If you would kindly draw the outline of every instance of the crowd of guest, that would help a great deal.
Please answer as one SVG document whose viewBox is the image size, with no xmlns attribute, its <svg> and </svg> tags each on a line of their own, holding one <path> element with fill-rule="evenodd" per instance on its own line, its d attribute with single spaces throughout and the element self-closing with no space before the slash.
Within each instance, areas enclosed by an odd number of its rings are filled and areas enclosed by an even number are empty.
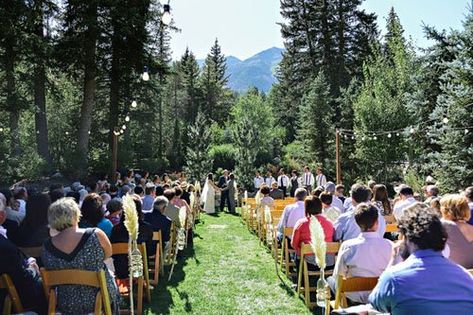
<svg viewBox="0 0 473 315">
<path fill-rule="evenodd" d="M 191 230 L 191 225 L 183 226 L 187 221 L 182 219 L 190 216 L 191 210 L 189 203 L 193 187 L 185 182 L 184 174 L 173 181 L 165 174 L 162 180 L 158 175 L 150 179 L 148 173 L 140 175 L 129 172 L 117 176 L 117 181 L 111 184 L 105 179 L 86 185 L 76 182 L 67 187 L 52 184 L 47 192 L 33 192 L 22 186 L 0 191 L 0 274 L 8 273 L 18 291 L 25 308 L 41 314 L 45 313 L 46 302 L 41 284 L 39 267 L 50 269 L 79 269 L 93 271 L 106 270 L 107 283 L 114 313 L 118 313 L 118 304 L 119 298 L 115 280 L 128 278 L 128 255 L 112 255 L 112 243 L 128 242 L 128 232 L 124 224 L 123 197 L 129 194 L 135 203 L 139 225 L 139 233 L 138 242 L 146 244 L 148 256 L 153 256 L 156 252 L 156 243 L 153 239 L 153 232 L 161 231 L 164 247 L 169 242 L 172 224 Z M 96 289 L 82 286 L 65 286 L 58 289 L 58 311 L 64 314 L 81 314 L 92 313 L 94 308 Z M 23 253 L 24 249 L 42 247 L 40 257 L 28 257 Z M 192 232 L 188 240 L 192 245 Z"/>
<path fill-rule="evenodd" d="M 396 196 L 391 200 L 385 185 L 370 181 L 367 185 L 355 184 L 351 187 L 349 196 L 344 196 L 344 187 L 330 182 L 320 185 L 317 176 L 315 188 L 308 184 L 314 183 L 311 175 L 307 174 L 303 181 L 299 180 L 295 191 L 291 185 L 288 191 L 293 191 L 294 203 L 286 206 L 278 225 L 278 240 L 282 243 L 284 228 L 293 228 L 293 235 L 288 237 L 289 246 L 296 251 L 296 268 L 300 257 L 301 245 L 311 243 L 310 221 L 317 219 L 321 225 L 327 242 L 342 242 L 336 260 L 329 253 L 326 259 L 327 269 L 333 269 L 333 276 L 327 280 L 335 294 L 338 276 L 351 277 L 380 277 L 380 281 L 374 292 L 356 292 L 346 295 L 351 303 L 370 303 L 380 311 L 408 314 L 420 313 L 439 314 L 447 313 L 449 306 L 440 306 L 444 303 L 454 304 L 455 314 L 466 314 L 473 309 L 473 278 L 466 269 L 473 269 L 473 187 L 469 187 L 460 193 L 441 195 L 437 186 L 430 184 L 423 188 L 424 199 L 408 185 L 402 184 L 395 187 Z M 274 198 L 266 182 L 262 181 L 256 197 L 261 205 L 274 205 Z M 305 256 L 309 270 L 318 270 L 314 256 Z M 385 233 L 387 222 L 399 225 L 399 232 Z"/>
</svg>

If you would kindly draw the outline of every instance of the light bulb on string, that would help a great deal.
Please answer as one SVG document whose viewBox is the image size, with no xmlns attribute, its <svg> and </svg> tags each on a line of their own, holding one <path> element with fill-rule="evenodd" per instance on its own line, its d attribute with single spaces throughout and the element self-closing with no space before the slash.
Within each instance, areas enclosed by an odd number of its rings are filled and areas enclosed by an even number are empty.
<svg viewBox="0 0 473 315">
<path fill-rule="evenodd" d="M 130 117 L 128 115 L 125 117 L 125 121 L 128 122 L 130 121 Z"/>
<path fill-rule="evenodd" d="M 120 134 L 120 132 L 115 130 L 113 132 L 115 136 L 119 136 Z"/>
<path fill-rule="evenodd" d="M 468 134 L 469 132 L 468 128 L 467 130 L 466 128 L 464 131 L 465 134 Z"/>
<path fill-rule="evenodd" d="M 373 139 L 376 140 L 377 140 L 377 136 L 374 136 Z"/>
<path fill-rule="evenodd" d="M 124 132 L 123 128 L 122 131 L 121 129 L 119 133 L 121 134 L 125 133 Z"/>
<path fill-rule="evenodd" d="M 450 120 L 446 117 L 444 117 L 442 121 L 443 121 L 444 124 L 447 124 L 449 121 Z"/>
<path fill-rule="evenodd" d="M 345 133 L 344 135 L 344 139 L 347 139 L 347 135 Z"/>
<path fill-rule="evenodd" d="M 355 136 L 352 136 L 351 139 L 354 140 L 355 140 Z"/>
<path fill-rule="evenodd" d="M 363 136 L 362 139 L 363 142 L 365 140 L 365 136 Z"/>
<path fill-rule="evenodd" d="M 136 108 L 138 106 L 136 101 L 132 101 L 132 105 L 131 103 L 132 108 Z"/>
<path fill-rule="evenodd" d="M 164 6 L 163 4 L 163 12 L 161 20 L 164 25 L 170 25 L 172 20 L 172 15 L 171 17 L 170 9 L 171 9 L 169 4 L 165 4 Z"/>
<path fill-rule="evenodd" d="M 412 135 L 415 131 L 415 129 L 413 128 L 412 129 L 411 127 L 410 132 Z"/>
<path fill-rule="evenodd" d="M 145 66 L 144 69 L 142 76 L 143 81 L 149 81 L 149 78 L 148 67 Z"/>
<path fill-rule="evenodd" d="M 123 125 L 122 126 L 122 130 L 126 130 L 126 128 L 127 128 L 125 124 Z"/>
<path fill-rule="evenodd" d="M 399 131 L 398 133 L 397 131 L 396 136 L 400 136 Z"/>
<path fill-rule="evenodd" d="M 67 131 L 66 130 L 65 135 L 69 135 L 69 132 Z"/>
<path fill-rule="evenodd" d="M 392 136 L 390 132 L 387 136 L 389 138 L 393 137 Z"/>
<path fill-rule="evenodd" d="M 89 130 L 88 132 L 89 136 L 91 133 Z"/>
</svg>

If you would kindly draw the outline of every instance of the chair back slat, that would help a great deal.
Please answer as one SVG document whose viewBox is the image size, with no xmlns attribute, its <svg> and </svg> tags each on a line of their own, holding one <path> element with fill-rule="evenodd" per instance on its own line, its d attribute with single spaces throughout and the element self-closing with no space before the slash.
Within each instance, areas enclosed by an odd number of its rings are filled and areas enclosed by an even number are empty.
<svg viewBox="0 0 473 315">
<path fill-rule="evenodd" d="M 11 278 L 8 274 L 2 274 L 0 277 L 0 289 L 5 289 L 7 292 L 7 296 L 5 299 L 4 311 L 7 307 L 11 312 L 11 308 L 13 305 L 13 308 L 16 313 L 20 313 L 24 312 L 24 309 L 21 300 L 14 284 Z"/>
<path fill-rule="evenodd" d="M 344 278 L 341 276 L 340 282 L 340 288 L 341 292 L 346 292 L 365 291 L 369 291 L 373 290 L 376 285 L 378 281 L 378 277 L 358 277 Z"/>
<path fill-rule="evenodd" d="M 387 233 L 398 232 L 398 227 L 397 223 L 388 223 L 390 224 L 386 224 L 386 228 L 385 232 Z"/>
<path fill-rule="evenodd" d="M 286 228 L 288 227 L 284 228 L 284 236 L 288 237 L 292 237 L 293 231 L 295 229 L 291 228 Z"/>
<path fill-rule="evenodd" d="M 42 267 L 42 275 L 43 281 L 48 287 L 52 287 L 62 285 L 80 285 L 96 287 L 100 287 L 100 282 L 98 277 L 97 272 L 92 271 L 78 270 L 73 269 L 55 270 L 46 270 Z"/>
<path fill-rule="evenodd" d="M 327 253 L 336 254 L 339 250 L 341 243 L 339 242 L 326 242 L 326 251 Z M 301 256 L 312 254 L 314 254 L 312 248 L 310 244 L 302 244 L 301 247 Z"/>
<path fill-rule="evenodd" d="M 112 254 L 115 255 L 119 255 L 128 254 L 128 243 L 122 242 L 120 243 L 112 243 Z"/>
</svg>

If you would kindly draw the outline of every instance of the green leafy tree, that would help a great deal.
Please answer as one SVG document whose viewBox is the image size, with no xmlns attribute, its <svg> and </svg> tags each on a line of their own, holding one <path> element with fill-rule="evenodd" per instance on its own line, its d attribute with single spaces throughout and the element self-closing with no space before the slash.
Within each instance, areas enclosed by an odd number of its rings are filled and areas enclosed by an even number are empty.
<svg viewBox="0 0 473 315">
<path fill-rule="evenodd" d="M 199 113 L 194 124 L 189 129 L 188 136 L 190 140 L 186 158 L 186 166 L 185 171 L 191 181 L 204 181 L 206 174 L 212 171 L 212 164 L 213 162 L 210 158 L 209 152 L 211 135 L 209 122 L 205 118 L 205 116 Z"/>
</svg>

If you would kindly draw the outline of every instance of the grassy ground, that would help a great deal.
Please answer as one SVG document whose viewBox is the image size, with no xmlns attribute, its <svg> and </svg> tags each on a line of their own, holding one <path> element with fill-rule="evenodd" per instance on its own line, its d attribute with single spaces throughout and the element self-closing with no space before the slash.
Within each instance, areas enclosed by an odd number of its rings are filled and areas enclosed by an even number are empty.
<svg viewBox="0 0 473 315">
<path fill-rule="evenodd" d="M 176 266 L 171 281 L 162 278 L 157 288 L 153 291 L 152 304 L 146 310 L 148 314 L 311 314 L 300 299 L 296 297 L 289 281 L 283 275 L 277 276 L 275 269 L 274 260 L 268 252 L 258 244 L 257 238 L 248 232 L 238 216 L 220 213 L 214 216 L 202 214 L 201 221 L 195 228 L 194 248 L 185 250 L 184 255 Z"/>
</svg>

